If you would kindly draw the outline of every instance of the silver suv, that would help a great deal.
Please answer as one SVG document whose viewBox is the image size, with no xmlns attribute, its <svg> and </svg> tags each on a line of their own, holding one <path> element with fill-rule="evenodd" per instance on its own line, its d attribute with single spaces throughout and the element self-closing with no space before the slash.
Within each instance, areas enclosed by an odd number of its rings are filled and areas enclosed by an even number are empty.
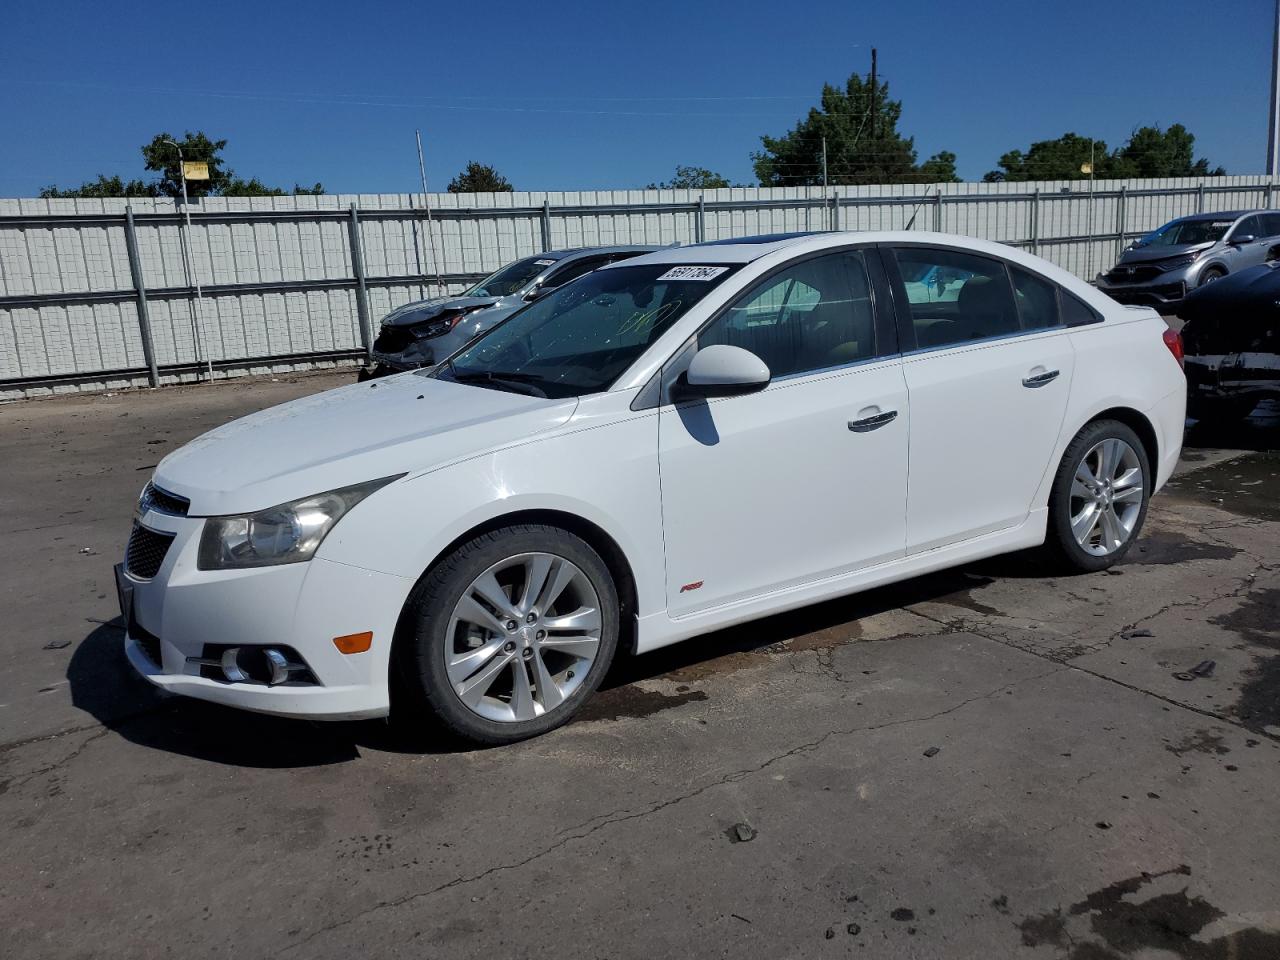
<svg viewBox="0 0 1280 960">
<path fill-rule="evenodd" d="M 362 371 L 361 379 L 427 366 L 447 358 L 480 333 L 497 324 L 528 303 L 603 265 L 660 249 L 648 244 L 549 251 L 512 262 L 461 294 L 407 303 L 384 317 L 372 350 L 374 369 Z"/>
<path fill-rule="evenodd" d="M 1253 210 L 1202 214 L 1175 219 L 1132 243 L 1111 270 L 1097 276 L 1096 287 L 1121 303 L 1175 309 L 1189 291 L 1247 267 L 1280 258 L 1280 211 Z"/>
</svg>

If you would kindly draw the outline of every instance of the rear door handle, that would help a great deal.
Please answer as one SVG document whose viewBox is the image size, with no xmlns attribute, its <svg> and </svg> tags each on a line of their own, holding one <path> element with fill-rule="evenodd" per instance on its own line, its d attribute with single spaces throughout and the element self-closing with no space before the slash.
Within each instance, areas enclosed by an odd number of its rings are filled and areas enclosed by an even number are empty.
<svg viewBox="0 0 1280 960">
<path fill-rule="evenodd" d="M 1053 370 L 1026 377 L 1022 381 L 1023 387 L 1034 388 L 1043 386 L 1055 380 L 1060 374 L 1060 370 Z"/>
<path fill-rule="evenodd" d="M 894 421 L 899 413 L 895 410 L 891 410 L 865 418 L 848 422 L 848 427 L 850 431 L 862 433 L 869 432 Z"/>
</svg>

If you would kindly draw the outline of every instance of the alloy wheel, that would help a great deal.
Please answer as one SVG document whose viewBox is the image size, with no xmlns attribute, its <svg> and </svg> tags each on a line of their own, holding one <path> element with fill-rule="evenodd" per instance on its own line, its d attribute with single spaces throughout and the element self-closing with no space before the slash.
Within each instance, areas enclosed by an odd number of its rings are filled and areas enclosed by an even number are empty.
<svg viewBox="0 0 1280 960">
<path fill-rule="evenodd" d="M 601 638 L 602 620 L 599 596 L 587 575 L 569 559 L 549 553 L 537 552 L 516 555 L 494 564 L 473 580 L 454 606 L 446 635 L 445 668 L 451 688 L 466 707 L 485 719 L 501 722 L 523 722 L 542 716 L 564 703 L 585 680 L 596 658 Z"/>
<path fill-rule="evenodd" d="M 1072 482 L 1070 494 L 1070 522 L 1072 533 L 1080 547 L 1094 556 L 1105 557 L 1118 551 L 1131 537 L 1142 512 L 1144 481 L 1140 458 L 1134 448 L 1124 440 L 1111 437 L 1100 441 L 1088 450 L 1077 466 Z"/>
</svg>

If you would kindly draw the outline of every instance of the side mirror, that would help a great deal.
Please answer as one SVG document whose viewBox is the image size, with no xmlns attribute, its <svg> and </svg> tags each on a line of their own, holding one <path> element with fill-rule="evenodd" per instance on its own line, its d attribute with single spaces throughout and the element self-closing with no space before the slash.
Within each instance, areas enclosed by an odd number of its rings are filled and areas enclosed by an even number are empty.
<svg viewBox="0 0 1280 960">
<path fill-rule="evenodd" d="M 544 285 L 540 285 L 529 292 L 523 299 L 527 302 L 533 302 L 555 291 L 559 287 L 549 287 Z"/>
<path fill-rule="evenodd" d="M 771 372 L 762 359 L 744 348 L 716 343 L 700 350 L 694 356 L 689 367 L 678 383 L 679 393 L 687 396 L 720 397 L 757 392 L 765 388 L 771 380 Z"/>
<path fill-rule="evenodd" d="M 1255 239 L 1255 235 L 1246 234 L 1234 236 L 1228 241 L 1231 245 L 1240 246 L 1252 243 Z"/>
</svg>

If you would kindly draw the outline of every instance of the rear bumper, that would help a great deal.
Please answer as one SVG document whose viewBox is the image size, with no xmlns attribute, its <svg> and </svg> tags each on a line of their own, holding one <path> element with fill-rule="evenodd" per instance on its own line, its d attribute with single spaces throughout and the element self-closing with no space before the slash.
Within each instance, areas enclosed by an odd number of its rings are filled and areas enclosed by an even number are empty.
<svg viewBox="0 0 1280 960">
<path fill-rule="evenodd" d="M 1280 395 L 1280 353 L 1246 353 L 1240 354 L 1189 356 L 1185 358 L 1189 396 L 1199 399 L 1263 398 Z"/>
<path fill-rule="evenodd" d="M 1187 391 L 1184 386 L 1165 396 L 1146 413 L 1157 431 L 1159 461 L 1155 466 L 1155 481 L 1152 492 L 1157 492 L 1171 476 L 1179 461 L 1185 432 Z"/>
</svg>

